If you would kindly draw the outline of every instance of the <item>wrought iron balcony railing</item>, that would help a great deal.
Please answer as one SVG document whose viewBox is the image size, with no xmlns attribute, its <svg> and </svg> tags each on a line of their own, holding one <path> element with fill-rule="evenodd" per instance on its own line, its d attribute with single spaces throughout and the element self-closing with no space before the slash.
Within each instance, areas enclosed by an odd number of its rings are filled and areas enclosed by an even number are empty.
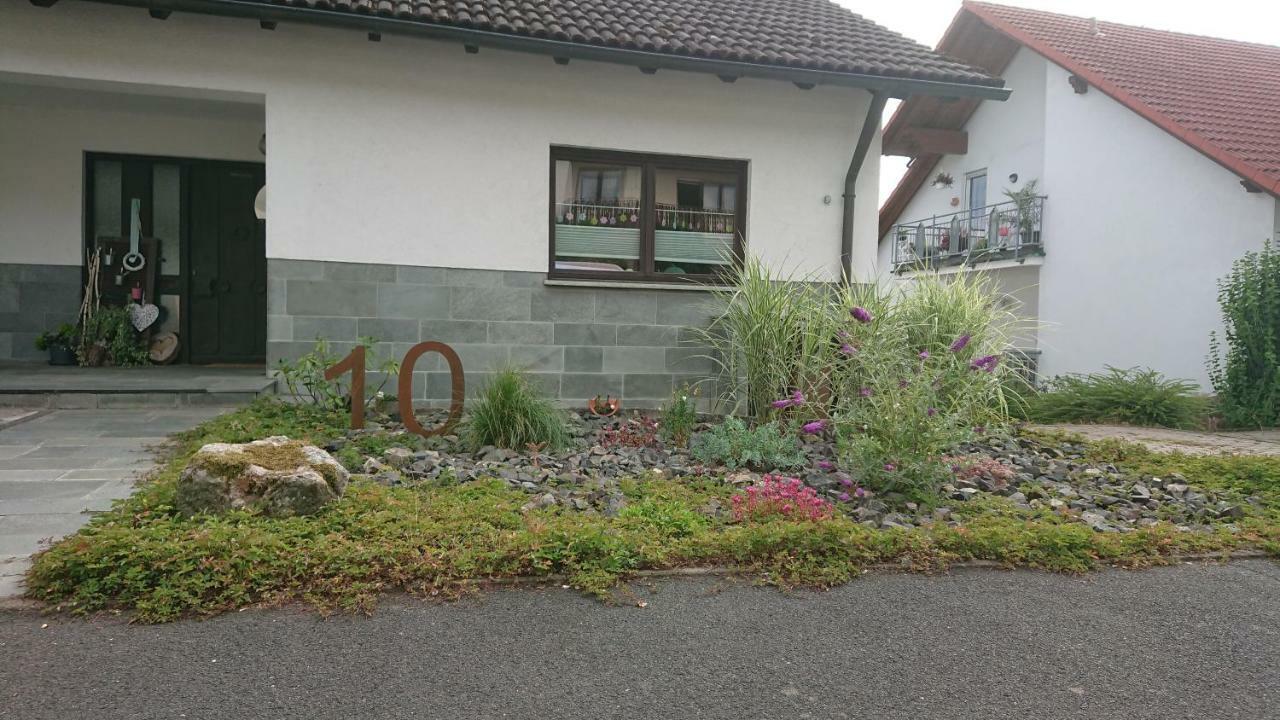
<svg viewBox="0 0 1280 720">
<path fill-rule="evenodd" d="M 890 238 L 893 243 L 892 261 L 894 272 L 958 265 L 968 265 L 1003 260 L 1025 260 L 1028 256 L 1044 255 L 1042 228 L 1045 196 L 1038 196 L 1019 201 L 1010 201 L 977 209 L 897 224 L 892 229 Z"/>
</svg>

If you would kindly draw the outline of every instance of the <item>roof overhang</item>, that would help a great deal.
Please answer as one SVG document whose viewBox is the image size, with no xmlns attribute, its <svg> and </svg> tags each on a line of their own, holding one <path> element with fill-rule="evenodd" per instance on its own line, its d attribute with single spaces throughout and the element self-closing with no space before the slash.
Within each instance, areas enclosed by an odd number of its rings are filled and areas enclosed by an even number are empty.
<svg viewBox="0 0 1280 720">
<path fill-rule="evenodd" d="M 1011 91 L 1001 86 L 835 72 L 605 47 L 409 20 L 378 14 L 272 4 L 242 0 L 89 0 L 107 4 L 145 8 L 158 17 L 166 17 L 171 11 L 254 19 L 265 22 L 284 22 L 352 29 L 379 34 L 394 34 L 455 42 L 464 45 L 545 55 L 555 58 L 567 58 L 636 66 L 650 72 L 660 69 L 713 74 L 725 79 L 743 77 L 788 81 L 803 87 L 822 85 L 860 88 L 899 98 L 921 95 L 961 98 L 1005 100 Z M 31 0 L 42 5 L 53 4 L 56 0 Z"/>
</svg>

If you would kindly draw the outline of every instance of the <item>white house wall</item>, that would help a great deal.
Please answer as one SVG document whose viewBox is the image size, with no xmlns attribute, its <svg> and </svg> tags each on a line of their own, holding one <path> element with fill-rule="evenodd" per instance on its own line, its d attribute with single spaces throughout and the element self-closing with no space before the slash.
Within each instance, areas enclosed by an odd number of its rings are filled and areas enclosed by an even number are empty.
<svg viewBox="0 0 1280 720">
<path fill-rule="evenodd" d="M 955 182 L 950 189 L 933 189 L 928 181 L 909 203 L 895 222 L 906 222 L 958 212 L 965 209 L 965 176 L 972 172 L 986 170 L 988 179 L 987 204 L 1005 201 L 1003 189 L 1019 189 L 1029 180 L 1040 179 L 1041 193 L 1048 191 L 1044 177 L 1044 123 L 1045 119 L 1044 76 L 1048 63 L 1043 57 L 1024 49 L 1019 51 L 1003 76 L 1012 92 L 1010 98 L 1003 102 L 983 102 L 968 123 L 968 152 L 963 155 L 947 155 L 940 160 L 930 179 L 940 173 L 950 174 Z M 891 243 L 885 241 L 879 262 L 886 270 L 891 267 Z M 1020 177 L 1018 183 L 1012 185 L 1007 178 L 1014 172 Z M 1047 252 L 1052 252 L 1052 238 L 1045 237 Z"/>
<path fill-rule="evenodd" d="M 143 10 L 70 2 L 43 9 L 23 3 L 0 4 L 0 72 L 140 85 L 179 94 L 241 93 L 264 97 L 268 144 L 268 257 L 544 272 L 547 264 L 548 147 L 566 145 L 749 160 L 748 249 L 773 263 L 834 274 L 838 268 L 842 182 L 870 96 L 864 91 L 823 87 L 804 92 L 787 83 L 745 79 L 726 85 L 711 75 L 671 72 L 643 75 L 636 68 L 578 61 L 561 68 L 546 57 L 486 50 L 465 55 L 460 45 L 388 36 L 373 44 L 362 33 L 281 24 L 275 32 L 260 31 L 256 22 L 174 13 L 166 22 L 151 20 Z M 859 179 L 854 265 L 867 272 L 874 266 L 878 142 Z M 45 259 L 69 262 L 78 251 L 78 235 L 56 250 L 0 247 L 0 260 Z M 30 222 L 52 223 L 50 230 L 25 226 L 19 239 L 68 233 L 66 202 Z M 158 129 L 154 147 L 131 143 L 135 151 L 179 150 Z M 40 182 L 80 189 L 79 179 L 62 171 Z M 60 154 L 80 152 L 69 141 Z"/>
<path fill-rule="evenodd" d="M 1097 90 L 1079 96 L 1069 87 L 1066 71 L 1052 64 L 1047 75 L 1045 173 L 1049 198 L 1045 215 L 1046 259 L 1040 271 L 1043 365 L 1046 374 L 1094 371 L 1104 366 L 1150 366 L 1171 376 L 1191 379 L 1208 388 L 1204 365 L 1211 330 L 1221 329 L 1216 282 L 1244 252 L 1260 248 L 1275 227 L 1274 197 L 1244 192 L 1238 177 Z"/>
<path fill-rule="evenodd" d="M 157 101 L 120 94 L 4 83 L 0 78 L 0 202 L 0 263 L 79 265 L 83 262 L 84 152 L 128 153 L 230 160 L 262 161 L 257 145 L 263 131 L 262 108 L 249 105 L 226 105 L 200 101 Z"/>
</svg>

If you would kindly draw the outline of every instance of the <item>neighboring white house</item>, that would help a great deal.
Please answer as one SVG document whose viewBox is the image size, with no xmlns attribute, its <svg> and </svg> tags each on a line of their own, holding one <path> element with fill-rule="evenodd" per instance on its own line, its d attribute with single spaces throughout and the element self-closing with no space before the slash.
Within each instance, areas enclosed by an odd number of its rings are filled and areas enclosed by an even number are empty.
<svg viewBox="0 0 1280 720">
<path fill-rule="evenodd" d="M 886 99 L 923 95 L 1004 99 L 1000 80 L 941 56 L 825 0 L 770 4 L 744 0 L 618 3 L 588 0 L 531 4 L 508 0 L 459 3 L 413 0 L 398 3 L 243 0 L 36 0 L 0 3 L 0 358 L 36 358 L 31 340 L 42 330 L 76 315 L 87 254 L 102 247 L 104 293 L 122 303 L 135 287 L 167 310 L 160 329 L 180 333 L 184 362 L 258 364 L 296 356 L 325 336 L 342 352 L 361 336 L 376 336 L 396 355 L 420 339 L 453 343 L 471 375 L 507 365 L 531 369 L 552 393 L 572 402 L 603 393 L 654 400 L 707 367 L 698 349 L 682 346 L 680 327 L 706 318 L 697 285 L 745 252 L 796 270 L 870 277 L 875 267 L 880 112 Z M 422 362 L 418 398 L 446 398 L 450 392 L 442 363 Z M 136 225 L 147 268 L 130 274 L 121 265 Z M 255 197 L 267 222 L 255 220 Z"/>
<path fill-rule="evenodd" d="M 1025 316 L 1039 323 L 1019 343 L 1038 358 L 1039 376 L 1100 370 L 1103 366 L 1145 366 L 1208 386 L 1205 365 L 1211 331 L 1221 329 L 1216 283 L 1236 259 L 1280 232 L 1280 48 L 1186 35 L 984 3 L 966 2 L 938 47 L 939 51 L 1001 76 L 1013 92 L 1009 102 L 907 100 L 884 130 L 884 153 L 913 157 L 908 173 L 881 209 L 880 267 L 905 278 L 919 271 L 961 272 L 985 268 Z M 1037 198 L 1012 203 L 1005 191 L 1024 191 L 1035 180 Z"/>
</svg>

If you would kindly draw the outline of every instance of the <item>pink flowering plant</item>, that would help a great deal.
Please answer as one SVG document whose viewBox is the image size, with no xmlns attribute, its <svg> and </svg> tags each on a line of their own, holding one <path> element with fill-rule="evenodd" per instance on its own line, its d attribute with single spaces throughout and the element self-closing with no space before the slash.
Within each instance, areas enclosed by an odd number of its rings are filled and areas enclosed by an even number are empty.
<svg viewBox="0 0 1280 720">
<path fill-rule="evenodd" d="M 819 496 L 813 488 L 806 485 L 798 478 L 775 475 L 765 475 L 758 484 L 749 486 L 731 496 L 733 519 L 737 522 L 765 521 L 773 519 L 820 521 L 832 519 L 836 513 L 831 502 Z"/>
</svg>

